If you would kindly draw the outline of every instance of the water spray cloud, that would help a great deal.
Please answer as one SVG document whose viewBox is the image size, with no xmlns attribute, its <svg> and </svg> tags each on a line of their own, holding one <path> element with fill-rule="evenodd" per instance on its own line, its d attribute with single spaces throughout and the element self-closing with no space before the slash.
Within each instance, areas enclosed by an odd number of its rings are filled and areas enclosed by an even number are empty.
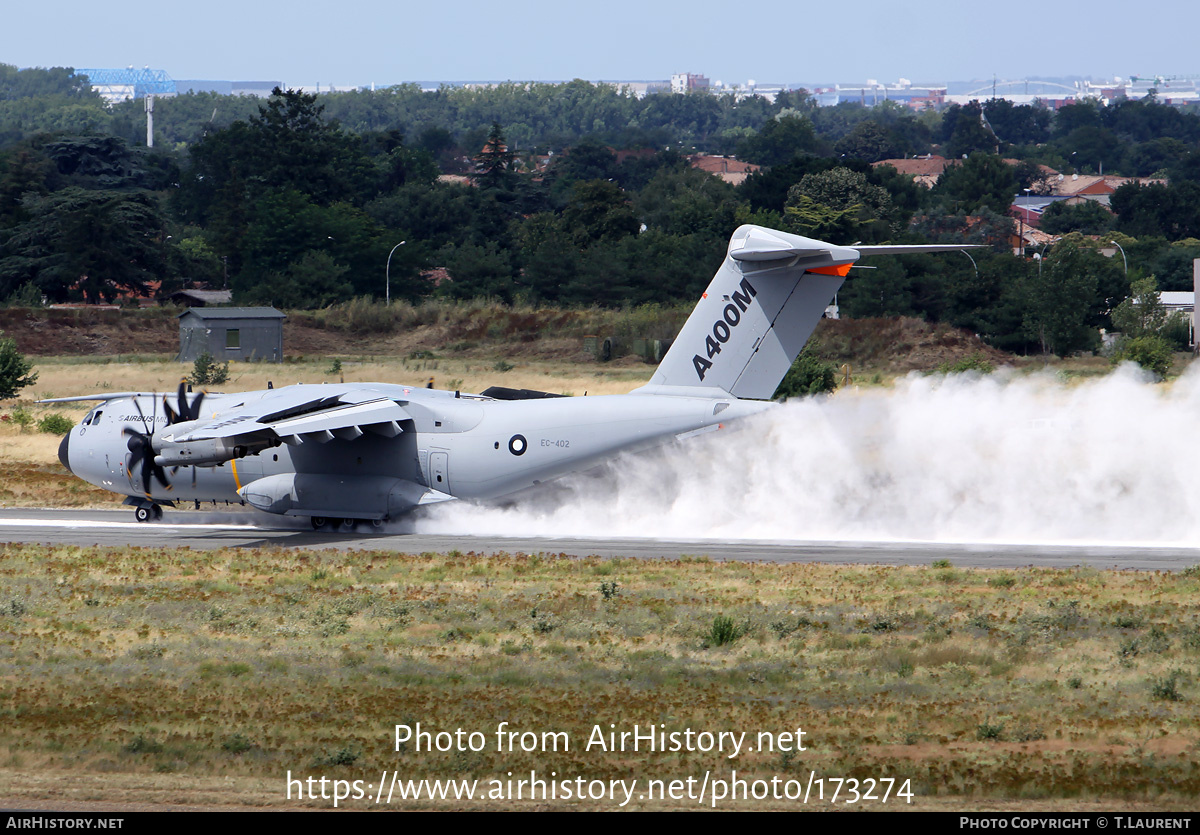
<svg viewBox="0 0 1200 835">
<path fill-rule="evenodd" d="M 1075 384 L 1065 383 L 1052 374 L 930 377 L 911 375 L 892 389 L 849 390 L 829 399 L 793 401 L 730 430 L 612 462 L 599 477 L 576 476 L 532 501 L 507 508 L 455 504 L 435 507 L 415 524 L 418 532 L 486 534 L 504 536 L 647 537 L 667 539 L 830 541 L 900 541 L 1200 545 L 1200 447 L 1191 435 L 1200 420 L 1200 373 L 1189 373 L 1169 387 L 1152 384 L 1132 365 L 1108 376 Z"/>
</svg>

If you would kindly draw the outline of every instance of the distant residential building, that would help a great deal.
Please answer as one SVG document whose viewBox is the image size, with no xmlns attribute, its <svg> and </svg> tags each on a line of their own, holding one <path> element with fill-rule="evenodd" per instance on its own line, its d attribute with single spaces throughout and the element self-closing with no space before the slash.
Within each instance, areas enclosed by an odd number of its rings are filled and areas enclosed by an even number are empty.
<svg viewBox="0 0 1200 835">
<path fill-rule="evenodd" d="M 1065 201 L 1070 202 L 1070 198 L 1062 195 L 1029 195 L 1016 197 L 1010 206 L 1008 214 L 1016 220 L 1032 228 L 1040 228 L 1040 223 L 1044 212 L 1052 203 Z"/>
<path fill-rule="evenodd" d="M 947 167 L 958 164 L 959 160 L 947 158 L 939 155 L 928 154 L 923 156 L 901 159 L 885 159 L 872 164 L 874 168 L 883 165 L 889 165 L 895 168 L 898 173 L 912 176 L 915 182 L 927 188 L 933 187 Z"/>
<path fill-rule="evenodd" d="M 597 82 L 597 86 L 610 86 L 621 92 L 632 94 L 636 99 L 640 100 L 651 94 L 657 94 L 671 91 L 671 82 L 663 80 L 654 81 L 603 81 Z"/>
<path fill-rule="evenodd" d="M 183 289 L 170 294 L 170 301 L 186 307 L 203 307 L 223 305 L 229 305 L 232 301 L 232 291 L 227 289 L 223 290 L 191 289 Z"/>
<path fill-rule="evenodd" d="M 1097 202 L 1105 206 L 1109 206 L 1111 195 L 1117 188 L 1128 183 L 1143 185 L 1157 184 L 1166 185 L 1167 181 L 1163 179 L 1147 178 L 1132 178 L 1107 175 L 1076 175 L 1062 176 L 1054 185 L 1052 194 L 1077 199 L 1071 202 L 1086 200 Z"/>
<path fill-rule="evenodd" d="M 838 84 L 831 87 L 816 88 L 812 91 L 818 103 L 822 106 L 835 106 L 842 103 L 855 103 L 867 106 L 873 106 L 890 101 L 904 105 L 915 110 L 923 110 L 927 108 L 939 108 L 945 103 L 946 87 L 938 85 L 932 86 L 915 86 L 906 79 L 901 79 L 894 85 L 881 84 L 872 78 L 865 84 Z"/>
<path fill-rule="evenodd" d="M 253 96 L 263 98 L 271 96 L 272 90 L 277 87 L 282 89 L 286 85 L 281 81 L 231 81 L 209 80 L 180 80 L 175 82 L 178 93 L 212 93 L 224 95 L 234 95 Z"/>
<path fill-rule="evenodd" d="M 681 94 L 697 90 L 707 90 L 710 85 L 709 79 L 701 74 L 685 73 L 678 73 L 671 76 L 671 93 Z"/>
<path fill-rule="evenodd" d="M 744 162 L 731 157 L 698 154 L 688 158 L 691 167 L 714 175 L 726 182 L 736 186 L 744 182 L 751 173 L 760 170 L 761 166 Z"/>
</svg>

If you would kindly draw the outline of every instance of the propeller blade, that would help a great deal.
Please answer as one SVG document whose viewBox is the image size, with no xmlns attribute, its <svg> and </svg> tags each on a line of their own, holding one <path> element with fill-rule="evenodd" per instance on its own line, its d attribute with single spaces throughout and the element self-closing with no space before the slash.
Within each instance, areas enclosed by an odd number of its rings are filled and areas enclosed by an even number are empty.
<svg viewBox="0 0 1200 835">
<path fill-rule="evenodd" d="M 177 421 L 181 422 L 190 420 L 188 404 L 187 405 L 185 383 L 181 380 L 177 393 L 177 402 L 178 414 Z"/>
<path fill-rule="evenodd" d="M 206 394 L 201 390 L 196 396 L 189 407 L 189 420 L 196 420 L 200 418 L 200 413 L 201 405 Z"/>
<path fill-rule="evenodd" d="M 153 435 L 157 420 L 157 394 L 153 394 L 152 399 L 153 408 L 149 432 L 140 432 L 128 426 L 122 428 L 122 433 L 128 437 L 127 446 L 130 452 L 129 470 L 134 470 L 140 463 L 142 485 L 144 494 L 149 497 L 151 493 L 151 481 L 156 478 L 167 491 L 172 488 L 164 468 L 154 462 Z M 143 431 L 146 427 L 144 413 L 136 396 L 133 400 Z M 164 394 L 163 403 L 168 422 L 173 422 L 172 411 L 167 403 Z"/>
</svg>

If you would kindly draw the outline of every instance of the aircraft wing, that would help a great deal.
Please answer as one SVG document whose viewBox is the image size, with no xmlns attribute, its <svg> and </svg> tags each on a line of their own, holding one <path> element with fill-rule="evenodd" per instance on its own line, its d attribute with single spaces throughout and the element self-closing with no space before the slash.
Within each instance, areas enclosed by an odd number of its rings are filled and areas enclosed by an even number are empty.
<svg viewBox="0 0 1200 835">
<path fill-rule="evenodd" d="M 214 415 L 212 419 L 192 421 L 171 427 L 163 433 L 163 440 L 179 444 L 218 439 L 237 444 L 276 440 L 295 445 L 310 441 L 324 443 L 336 437 L 351 440 L 369 431 L 392 438 L 402 431 L 399 423 L 410 418 L 409 414 L 398 402 L 368 389 L 322 398 L 311 398 L 295 403 L 268 402 L 274 398 L 264 398 L 251 408 L 240 406 Z"/>
<path fill-rule="evenodd" d="M 50 403 L 82 402 L 95 401 L 105 402 L 117 399 L 125 399 L 141 397 L 155 397 L 161 392 L 138 392 L 128 391 L 126 392 L 109 392 L 86 395 L 41 399 L 35 402 L 39 404 Z"/>
</svg>

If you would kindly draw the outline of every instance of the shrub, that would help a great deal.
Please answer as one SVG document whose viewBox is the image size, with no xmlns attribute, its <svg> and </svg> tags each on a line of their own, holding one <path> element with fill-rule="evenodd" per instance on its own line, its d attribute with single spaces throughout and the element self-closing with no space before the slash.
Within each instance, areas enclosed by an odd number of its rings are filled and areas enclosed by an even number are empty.
<svg viewBox="0 0 1200 835">
<path fill-rule="evenodd" d="M 785 400 L 792 397 L 820 394 L 834 391 L 837 386 L 834 366 L 816 356 L 815 350 L 810 343 L 800 354 L 793 363 L 773 395 L 774 400 Z"/>
<path fill-rule="evenodd" d="M 34 419 L 31 413 L 23 408 L 19 407 L 14 409 L 11 416 L 13 421 L 23 430 L 27 429 L 34 424 Z"/>
<path fill-rule="evenodd" d="M 161 753 L 163 749 L 163 745 L 156 741 L 141 734 L 138 734 L 129 742 L 123 746 L 123 750 L 127 753 Z"/>
<path fill-rule="evenodd" d="M 1171 344 L 1161 336 L 1151 335 L 1126 339 L 1111 360 L 1114 365 L 1127 361 L 1134 362 L 1160 379 L 1165 378 L 1170 369 L 1172 360 Z"/>
<path fill-rule="evenodd" d="M 71 431 L 74 425 L 69 419 L 58 413 L 50 413 L 37 420 L 37 429 L 42 432 L 59 435 L 64 435 Z"/>
<path fill-rule="evenodd" d="M 188 379 L 193 385 L 200 385 L 219 384 L 227 382 L 229 375 L 229 362 L 217 363 L 214 358 L 209 352 L 205 351 L 195 358 L 193 366 L 193 373 Z"/>
<path fill-rule="evenodd" d="M 17 349 L 15 341 L 10 338 L 0 338 L 0 399 L 16 397 L 20 389 L 31 385 L 37 381 L 38 373 L 32 371 L 32 363 L 25 358 Z"/>
<path fill-rule="evenodd" d="M 705 648 L 732 644 L 742 637 L 746 631 L 746 627 L 736 624 L 732 618 L 720 613 L 715 617 L 712 624 L 702 640 Z"/>
<path fill-rule="evenodd" d="M 982 353 L 976 352 L 952 363 L 948 361 L 937 366 L 937 373 L 946 374 L 953 374 L 974 371 L 985 375 L 993 372 L 995 367 Z"/>
<path fill-rule="evenodd" d="M 1162 678 L 1156 678 L 1151 680 L 1151 694 L 1153 698 L 1157 700 L 1174 701 L 1179 701 L 1183 698 L 1178 689 L 1178 680 L 1181 675 L 1177 672 L 1173 672 Z"/>
<path fill-rule="evenodd" d="M 249 739 L 239 732 L 225 739 L 222 743 L 222 749 L 233 754 L 240 754 L 250 750 L 256 746 Z"/>
<path fill-rule="evenodd" d="M 986 721 L 977 726 L 976 732 L 976 739 L 980 741 L 999 741 L 1003 740 L 1004 724 L 993 724 Z"/>
<path fill-rule="evenodd" d="M 318 768 L 332 766 L 349 766 L 354 764 L 359 758 L 359 754 L 355 751 L 349 748 L 342 748 L 338 750 L 318 757 L 314 761 L 313 765 Z"/>
<path fill-rule="evenodd" d="M 551 613 L 541 612 L 535 609 L 531 613 L 531 617 L 533 621 L 533 632 L 540 634 L 548 634 L 558 626 Z"/>
</svg>

